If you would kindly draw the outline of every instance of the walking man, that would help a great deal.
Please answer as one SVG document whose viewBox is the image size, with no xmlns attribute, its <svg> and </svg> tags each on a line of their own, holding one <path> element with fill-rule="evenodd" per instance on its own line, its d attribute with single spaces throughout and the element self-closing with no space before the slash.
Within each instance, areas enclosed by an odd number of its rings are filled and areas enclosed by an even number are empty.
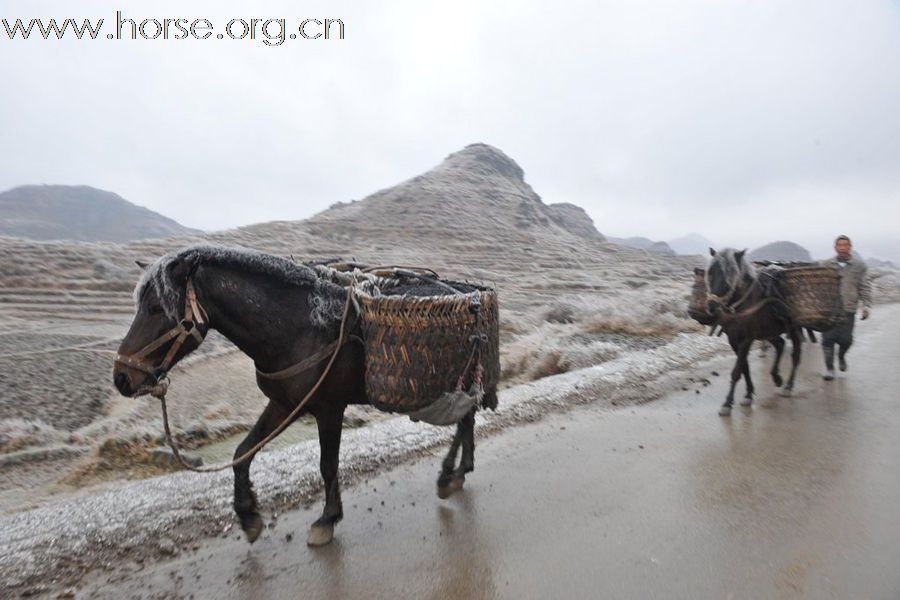
<svg viewBox="0 0 900 600">
<path fill-rule="evenodd" d="M 841 275 L 840 290 L 843 303 L 844 313 L 840 321 L 831 329 L 824 332 L 822 336 L 822 344 L 825 361 L 825 371 L 823 378 L 829 382 L 835 378 L 834 359 L 835 345 L 838 345 L 838 366 L 841 372 L 847 370 L 846 354 L 852 343 L 855 318 L 859 303 L 863 306 L 861 319 L 865 320 L 870 316 L 871 306 L 871 286 L 868 280 L 867 267 L 862 258 L 852 256 L 852 245 L 849 237 L 842 235 L 835 240 L 836 256 L 827 260 L 822 264 L 838 269 Z"/>
</svg>

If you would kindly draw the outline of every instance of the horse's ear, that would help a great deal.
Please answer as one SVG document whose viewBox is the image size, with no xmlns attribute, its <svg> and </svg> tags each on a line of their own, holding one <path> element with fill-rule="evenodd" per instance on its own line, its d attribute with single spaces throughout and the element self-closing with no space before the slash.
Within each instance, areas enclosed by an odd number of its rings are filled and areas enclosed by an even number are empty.
<svg viewBox="0 0 900 600">
<path fill-rule="evenodd" d="M 745 249 L 735 252 L 735 257 L 738 263 L 742 262 L 745 255 L 747 251 L 746 247 Z"/>
<path fill-rule="evenodd" d="M 137 266 L 143 270 L 146 270 L 149 265 L 146 261 L 136 260 L 134 261 Z"/>
<path fill-rule="evenodd" d="M 711 247 L 709 247 L 710 256 L 715 257 L 716 255 L 716 250 Z"/>
</svg>

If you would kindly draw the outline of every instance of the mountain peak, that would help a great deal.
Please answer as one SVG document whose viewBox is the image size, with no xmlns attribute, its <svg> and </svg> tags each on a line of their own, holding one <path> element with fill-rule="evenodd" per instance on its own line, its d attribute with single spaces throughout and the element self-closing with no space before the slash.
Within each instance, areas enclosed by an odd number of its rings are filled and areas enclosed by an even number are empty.
<svg viewBox="0 0 900 600">
<path fill-rule="evenodd" d="M 504 243 L 530 245 L 556 243 L 574 244 L 585 240 L 602 242 L 604 238 L 596 229 L 589 216 L 581 208 L 568 204 L 547 206 L 525 180 L 523 169 L 500 149 L 478 142 L 451 154 L 439 164 L 426 172 L 353 203 L 337 205 L 313 217 L 308 225 L 335 237 L 354 236 L 376 239 L 395 244 L 405 236 L 419 240 L 440 230 L 442 238 L 471 243 Z"/>
<path fill-rule="evenodd" d="M 606 238 L 597 230 L 592 220 L 585 210 L 581 207 L 571 203 L 564 202 L 552 204 L 546 206 L 547 211 L 550 215 L 552 220 L 569 232 L 578 237 L 595 240 L 599 242 L 605 242 Z"/>
<path fill-rule="evenodd" d="M 486 175 L 492 172 L 521 182 L 524 181 L 524 171 L 515 161 L 499 149 L 484 143 L 473 143 L 456 152 L 449 155 L 443 162 L 441 166 L 457 169 L 476 171 Z"/>
</svg>

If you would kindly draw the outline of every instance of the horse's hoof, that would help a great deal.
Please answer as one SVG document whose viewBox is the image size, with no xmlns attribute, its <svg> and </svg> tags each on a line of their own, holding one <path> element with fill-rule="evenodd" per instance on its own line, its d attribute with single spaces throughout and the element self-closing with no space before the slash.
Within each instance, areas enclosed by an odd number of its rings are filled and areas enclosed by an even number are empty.
<svg viewBox="0 0 900 600">
<path fill-rule="evenodd" d="M 438 485 L 438 497 L 441 499 L 447 499 L 454 493 L 462 489 L 464 484 L 465 478 L 464 476 L 454 476 L 444 482 L 440 482 Z"/>
<path fill-rule="evenodd" d="M 334 529 L 333 525 L 314 525 L 310 528 L 307 540 L 307 545 L 311 547 L 318 547 L 327 545 L 333 541 L 334 535 Z"/>
<path fill-rule="evenodd" d="M 752 395 L 751 397 L 747 397 L 743 398 L 740 402 L 740 406 L 745 407 L 749 407 L 752 405 L 753 401 Z"/>
<path fill-rule="evenodd" d="M 788 388 L 784 388 L 779 394 L 783 397 L 791 397 L 792 395 L 792 389 Z"/>
<path fill-rule="evenodd" d="M 264 521 L 258 513 L 252 513 L 245 516 L 241 516 L 241 526 L 247 538 L 248 542 L 252 544 L 257 540 L 264 528 Z"/>
<path fill-rule="evenodd" d="M 775 386 L 780 388 L 783 384 L 783 378 L 777 375 L 773 375 L 773 381 Z"/>
<path fill-rule="evenodd" d="M 722 406 L 719 410 L 718 412 L 719 416 L 726 417 L 730 416 L 732 411 L 732 407 L 730 406 Z"/>
</svg>

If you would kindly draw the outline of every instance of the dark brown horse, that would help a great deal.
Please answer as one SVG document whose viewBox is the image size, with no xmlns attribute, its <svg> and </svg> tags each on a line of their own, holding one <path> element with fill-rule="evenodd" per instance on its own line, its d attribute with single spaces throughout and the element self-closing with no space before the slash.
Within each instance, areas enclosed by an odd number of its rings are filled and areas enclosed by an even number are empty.
<svg viewBox="0 0 900 600">
<path fill-rule="evenodd" d="M 321 383 L 300 414 L 311 413 L 317 421 L 321 454 L 320 467 L 325 489 L 325 506 L 321 517 L 311 526 L 307 544 L 324 545 L 332 541 L 334 526 L 343 516 L 338 477 L 339 451 L 344 410 L 348 404 L 368 404 L 364 383 L 364 352 L 358 341 L 359 327 L 354 314 L 347 319 L 344 345 L 334 346 L 349 304 L 348 290 L 317 274 L 314 269 L 283 258 L 246 250 L 216 247 L 193 247 L 164 257 L 147 267 L 135 290 L 136 316 L 120 347 L 113 374 L 115 386 L 125 396 L 139 396 L 155 390 L 172 366 L 199 346 L 209 329 L 217 330 L 254 361 L 258 371 L 257 384 L 270 402 L 234 454 L 236 458 L 246 453 L 278 427 L 321 378 Z M 438 479 L 438 495 L 444 498 L 462 486 L 466 473 L 474 469 L 474 415 L 477 407 L 470 410 L 459 423 Z M 250 478 L 250 459 L 234 467 L 234 508 L 250 543 L 256 540 L 264 526 Z M 287 378 L 272 378 L 261 374 L 278 372 L 302 363 L 308 366 Z M 330 371 L 324 376 L 330 356 L 335 355 Z M 461 446 L 463 451 L 458 467 L 455 459 Z M 336 353 L 322 350 L 337 347 Z"/>
<path fill-rule="evenodd" d="M 776 356 L 770 373 L 776 386 L 784 386 L 782 394 L 788 396 L 792 393 L 797 367 L 800 361 L 802 339 L 801 330 L 789 322 L 776 295 L 771 292 L 771 288 L 761 280 L 754 267 L 745 257 L 746 252 L 727 248 L 718 252 L 710 248 L 712 259 L 706 271 L 707 287 L 709 291 L 708 310 L 726 334 L 737 359 L 731 375 L 731 384 L 726 400 L 719 412 L 722 417 L 731 415 L 737 381 L 743 376 L 746 383 L 746 393 L 741 405 L 748 406 L 752 404 L 754 389 L 749 370 L 748 355 L 754 340 L 767 340 L 776 348 Z M 785 333 L 790 337 L 792 345 L 792 367 L 788 382 L 784 382 L 780 374 L 779 367 L 785 344 L 781 333 Z"/>
</svg>

